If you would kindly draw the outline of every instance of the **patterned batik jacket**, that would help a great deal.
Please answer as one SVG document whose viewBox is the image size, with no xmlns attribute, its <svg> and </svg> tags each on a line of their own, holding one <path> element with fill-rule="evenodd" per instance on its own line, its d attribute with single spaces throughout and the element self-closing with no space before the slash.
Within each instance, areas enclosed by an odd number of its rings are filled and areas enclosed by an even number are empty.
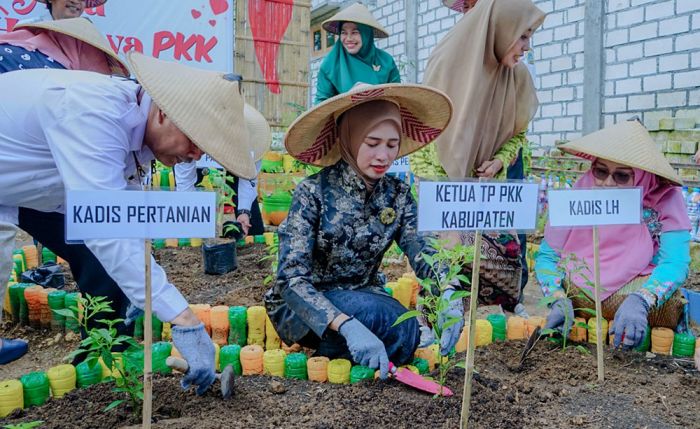
<svg viewBox="0 0 700 429">
<path fill-rule="evenodd" d="M 384 290 L 386 279 L 379 269 L 383 256 L 394 240 L 408 258 L 418 278 L 434 277 L 433 269 L 421 259 L 421 253 L 436 253 L 427 242 L 432 235 L 417 232 L 417 204 L 411 195 L 409 186 L 392 177 L 385 176 L 377 183 L 368 197 L 364 182 L 346 162 L 341 161 L 306 179 L 297 186 L 288 216 L 279 229 L 279 261 L 276 283 L 265 295 L 265 303 L 270 317 L 284 343 L 291 344 L 304 337 L 311 330 L 321 338 L 329 323 L 342 313 L 322 293 L 336 289 L 368 291 L 379 294 L 387 294 Z"/>
</svg>

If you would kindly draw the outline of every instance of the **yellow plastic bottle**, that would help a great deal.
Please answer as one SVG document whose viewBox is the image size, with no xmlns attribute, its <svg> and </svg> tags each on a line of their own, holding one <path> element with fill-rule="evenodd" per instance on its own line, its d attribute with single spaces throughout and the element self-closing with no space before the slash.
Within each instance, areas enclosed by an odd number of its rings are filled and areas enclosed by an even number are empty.
<svg viewBox="0 0 700 429">
<path fill-rule="evenodd" d="M 248 326 L 247 337 L 247 344 L 250 345 L 255 344 L 261 347 L 265 346 L 265 327 L 267 314 L 265 308 L 262 306 L 252 306 L 247 308 L 247 322 Z"/>
<path fill-rule="evenodd" d="M 466 351 L 468 347 L 469 342 L 468 344 L 469 337 L 468 328 L 467 330 L 466 327 L 461 331 L 460 336 L 456 344 L 455 345 L 455 350 L 457 353 L 461 353 Z"/>
<path fill-rule="evenodd" d="M 242 348 L 240 352 L 240 358 L 242 369 L 242 375 L 248 375 L 263 374 L 263 359 L 264 351 L 261 345 L 253 344 L 251 345 L 247 345 Z"/>
<path fill-rule="evenodd" d="M 216 370 L 220 370 L 220 345 L 214 342 L 213 344 L 215 349 L 215 368 Z"/>
<path fill-rule="evenodd" d="M 177 248 L 178 246 L 178 239 L 173 238 L 169 238 L 165 240 L 165 246 L 171 248 Z"/>
<path fill-rule="evenodd" d="M 544 327 L 546 320 L 544 317 L 533 316 L 526 320 L 527 336 L 528 337 L 532 334 L 537 326 L 541 327 L 539 328 L 544 328 Z"/>
<path fill-rule="evenodd" d="M 202 239 L 200 238 L 190 238 L 190 246 L 193 247 L 201 247 L 202 245 Z"/>
<path fill-rule="evenodd" d="M 263 234 L 264 240 L 266 245 L 271 246 L 274 244 L 274 236 L 273 232 L 264 232 Z"/>
<path fill-rule="evenodd" d="M 350 373 L 352 365 L 350 361 L 346 359 L 334 359 L 329 361 L 328 366 L 328 382 L 335 384 L 349 384 L 350 380 Z"/>
<path fill-rule="evenodd" d="M 591 317 L 588 321 L 588 342 L 593 344 L 597 343 L 597 322 L 595 317 Z M 601 319 L 602 321 L 601 331 L 603 336 L 603 343 L 605 343 L 605 338 L 607 338 L 608 328 L 608 321 L 605 319 Z"/>
<path fill-rule="evenodd" d="M 475 324 L 476 330 L 476 336 L 475 343 L 476 347 L 484 346 L 492 343 L 493 328 L 491 324 L 488 320 L 482 319 L 477 319 Z"/>
<path fill-rule="evenodd" d="M 267 375 L 275 376 L 280 377 L 284 377 L 285 362 L 286 354 L 284 351 L 278 348 L 279 349 L 266 350 L 263 355 L 263 373 Z"/>
<path fill-rule="evenodd" d="M 415 351 L 414 355 L 415 357 L 425 359 L 428 363 L 429 367 L 429 371 L 434 370 L 437 362 L 435 354 L 433 350 L 427 347 L 419 348 Z"/>
<path fill-rule="evenodd" d="M 394 298 L 398 300 L 405 308 L 410 308 L 413 291 L 413 280 L 406 278 L 399 278 L 396 283 L 396 285 L 393 290 L 394 294 Z"/>
<path fill-rule="evenodd" d="M 307 369 L 308 379 L 311 381 L 324 382 L 328 381 L 328 370 L 329 358 L 324 356 L 318 356 L 316 357 L 312 357 L 307 360 Z"/>
<path fill-rule="evenodd" d="M 266 313 L 266 318 L 265 333 L 266 337 L 265 342 L 265 350 L 271 350 L 280 349 L 281 345 L 281 340 L 274 327 L 270 319 Z"/>
<path fill-rule="evenodd" d="M 421 287 L 419 282 L 414 272 L 408 272 L 403 274 L 402 278 L 411 280 L 412 284 L 412 291 L 411 300 L 410 304 L 411 308 L 415 308 Z"/>
<path fill-rule="evenodd" d="M 508 340 L 519 340 L 527 338 L 527 330 L 526 319 L 518 316 L 514 316 L 507 319 L 507 329 L 506 336 Z"/>
<path fill-rule="evenodd" d="M 8 281 L 7 287 L 6 285 L 3 307 L 4 314 L 8 314 L 12 316 L 13 319 L 17 319 L 19 315 L 15 315 L 12 313 L 12 309 L 10 299 L 9 287 L 17 283 L 13 281 L 9 282 Z"/>
<path fill-rule="evenodd" d="M 68 392 L 76 388 L 76 374 L 75 367 L 69 364 L 65 364 L 61 365 L 58 365 L 51 368 L 47 371 L 47 374 L 51 388 L 52 394 L 54 398 L 61 398 Z"/>
<path fill-rule="evenodd" d="M 162 340 L 165 341 L 171 341 L 172 337 L 172 326 L 170 322 L 163 322 L 162 329 Z"/>
<path fill-rule="evenodd" d="M 669 355 L 671 354 L 674 336 L 675 334 L 673 330 L 666 328 L 657 327 L 652 329 L 651 334 L 651 352 L 656 354 Z"/>
<path fill-rule="evenodd" d="M 15 410 L 24 408 L 23 389 L 21 382 L 18 380 L 4 380 L 0 382 L 0 418 L 5 417 Z"/>
</svg>

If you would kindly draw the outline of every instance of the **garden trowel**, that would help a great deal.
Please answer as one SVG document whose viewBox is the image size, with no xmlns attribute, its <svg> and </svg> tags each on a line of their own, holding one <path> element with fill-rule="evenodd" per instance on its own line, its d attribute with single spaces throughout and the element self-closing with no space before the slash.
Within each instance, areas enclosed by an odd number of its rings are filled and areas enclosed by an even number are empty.
<svg viewBox="0 0 700 429">
<path fill-rule="evenodd" d="M 389 363 L 390 376 L 400 382 L 419 390 L 434 394 L 438 394 L 442 396 L 452 396 L 453 392 L 449 388 L 442 386 L 442 387 L 436 382 L 428 380 L 421 376 L 412 372 L 406 368 L 397 368 L 394 364 Z"/>
<path fill-rule="evenodd" d="M 232 365 L 228 364 L 220 374 L 216 374 L 216 378 L 220 381 L 220 387 L 223 399 L 228 399 L 233 395 L 235 374 Z M 166 359 L 167 366 L 184 374 L 188 371 L 189 367 L 186 361 L 176 357 L 171 356 Z"/>
<path fill-rule="evenodd" d="M 522 369 L 526 360 L 528 356 L 542 336 L 541 331 L 541 327 L 537 326 L 532 333 L 529 338 L 521 355 L 519 364 L 518 369 Z"/>
</svg>

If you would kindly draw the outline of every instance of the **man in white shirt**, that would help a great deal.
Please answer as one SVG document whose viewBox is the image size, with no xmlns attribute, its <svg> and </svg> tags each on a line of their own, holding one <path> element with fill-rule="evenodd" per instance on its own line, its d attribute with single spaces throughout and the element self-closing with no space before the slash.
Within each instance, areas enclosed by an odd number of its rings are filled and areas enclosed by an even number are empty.
<svg viewBox="0 0 700 429">
<path fill-rule="evenodd" d="M 56 70 L 28 70 L 0 75 L 0 91 L 7 100 L 0 109 L 0 186 L 4 190 L 0 196 L 0 279 L 9 278 L 16 228 L 18 207 L 62 212 L 66 189 L 121 190 L 139 182 L 138 170 L 155 158 L 167 165 L 197 160 L 204 151 L 229 170 L 242 177 L 251 178 L 255 176 L 255 167 L 249 150 L 243 114 L 243 101 L 238 92 L 238 83 L 219 73 L 200 70 L 131 53 L 129 63 L 139 82 L 89 72 Z M 203 393 L 214 381 L 214 347 L 202 324 L 188 307 L 187 301 L 167 279 L 163 269 L 152 259 L 152 292 L 154 312 L 159 319 L 173 323 L 172 335 L 175 346 L 189 364 L 189 370 L 183 379 L 183 387 L 196 384 L 198 393 Z M 141 240 L 114 239 L 110 240 L 86 240 L 85 244 L 136 307 L 144 307 L 144 250 Z M 4 296 L 5 283 L 0 282 L 0 297 Z"/>
</svg>

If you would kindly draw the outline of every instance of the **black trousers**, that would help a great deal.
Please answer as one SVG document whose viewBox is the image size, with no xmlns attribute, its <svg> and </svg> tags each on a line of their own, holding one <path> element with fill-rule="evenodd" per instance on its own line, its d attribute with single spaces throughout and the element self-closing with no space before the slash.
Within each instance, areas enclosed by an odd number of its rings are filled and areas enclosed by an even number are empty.
<svg viewBox="0 0 700 429">
<path fill-rule="evenodd" d="M 518 234 L 521 247 L 521 255 L 522 271 L 519 302 L 523 302 L 523 291 L 529 280 L 529 275 L 526 252 L 527 238 L 526 234 Z M 521 148 L 518 154 L 516 161 L 513 165 L 507 168 L 507 179 L 517 179 L 521 180 L 524 179 L 524 169 L 523 152 Z"/>
<path fill-rule="evenodd" d="M 71 271 L 81 293 L 106 297 L 115 313 L 99 313 L 88 322 L 88 328 L 105 326 L 96 321 L 104 319 L 124 318 L 129 300 L 118 286 L 105 270 L 100 262 L 90 250 L 83 244 L 67 244 L 65 240 L 65 217 L 62 213 L 45 212 L 24 208 L 19 208 L 19 227 L 70 264 Z M 128 328 L 121 322 L 115 326 L 119 334 L 131 335 L 134 327 Z M 82 332 L 83 338 L 86 332 Z"/>
</svg>

